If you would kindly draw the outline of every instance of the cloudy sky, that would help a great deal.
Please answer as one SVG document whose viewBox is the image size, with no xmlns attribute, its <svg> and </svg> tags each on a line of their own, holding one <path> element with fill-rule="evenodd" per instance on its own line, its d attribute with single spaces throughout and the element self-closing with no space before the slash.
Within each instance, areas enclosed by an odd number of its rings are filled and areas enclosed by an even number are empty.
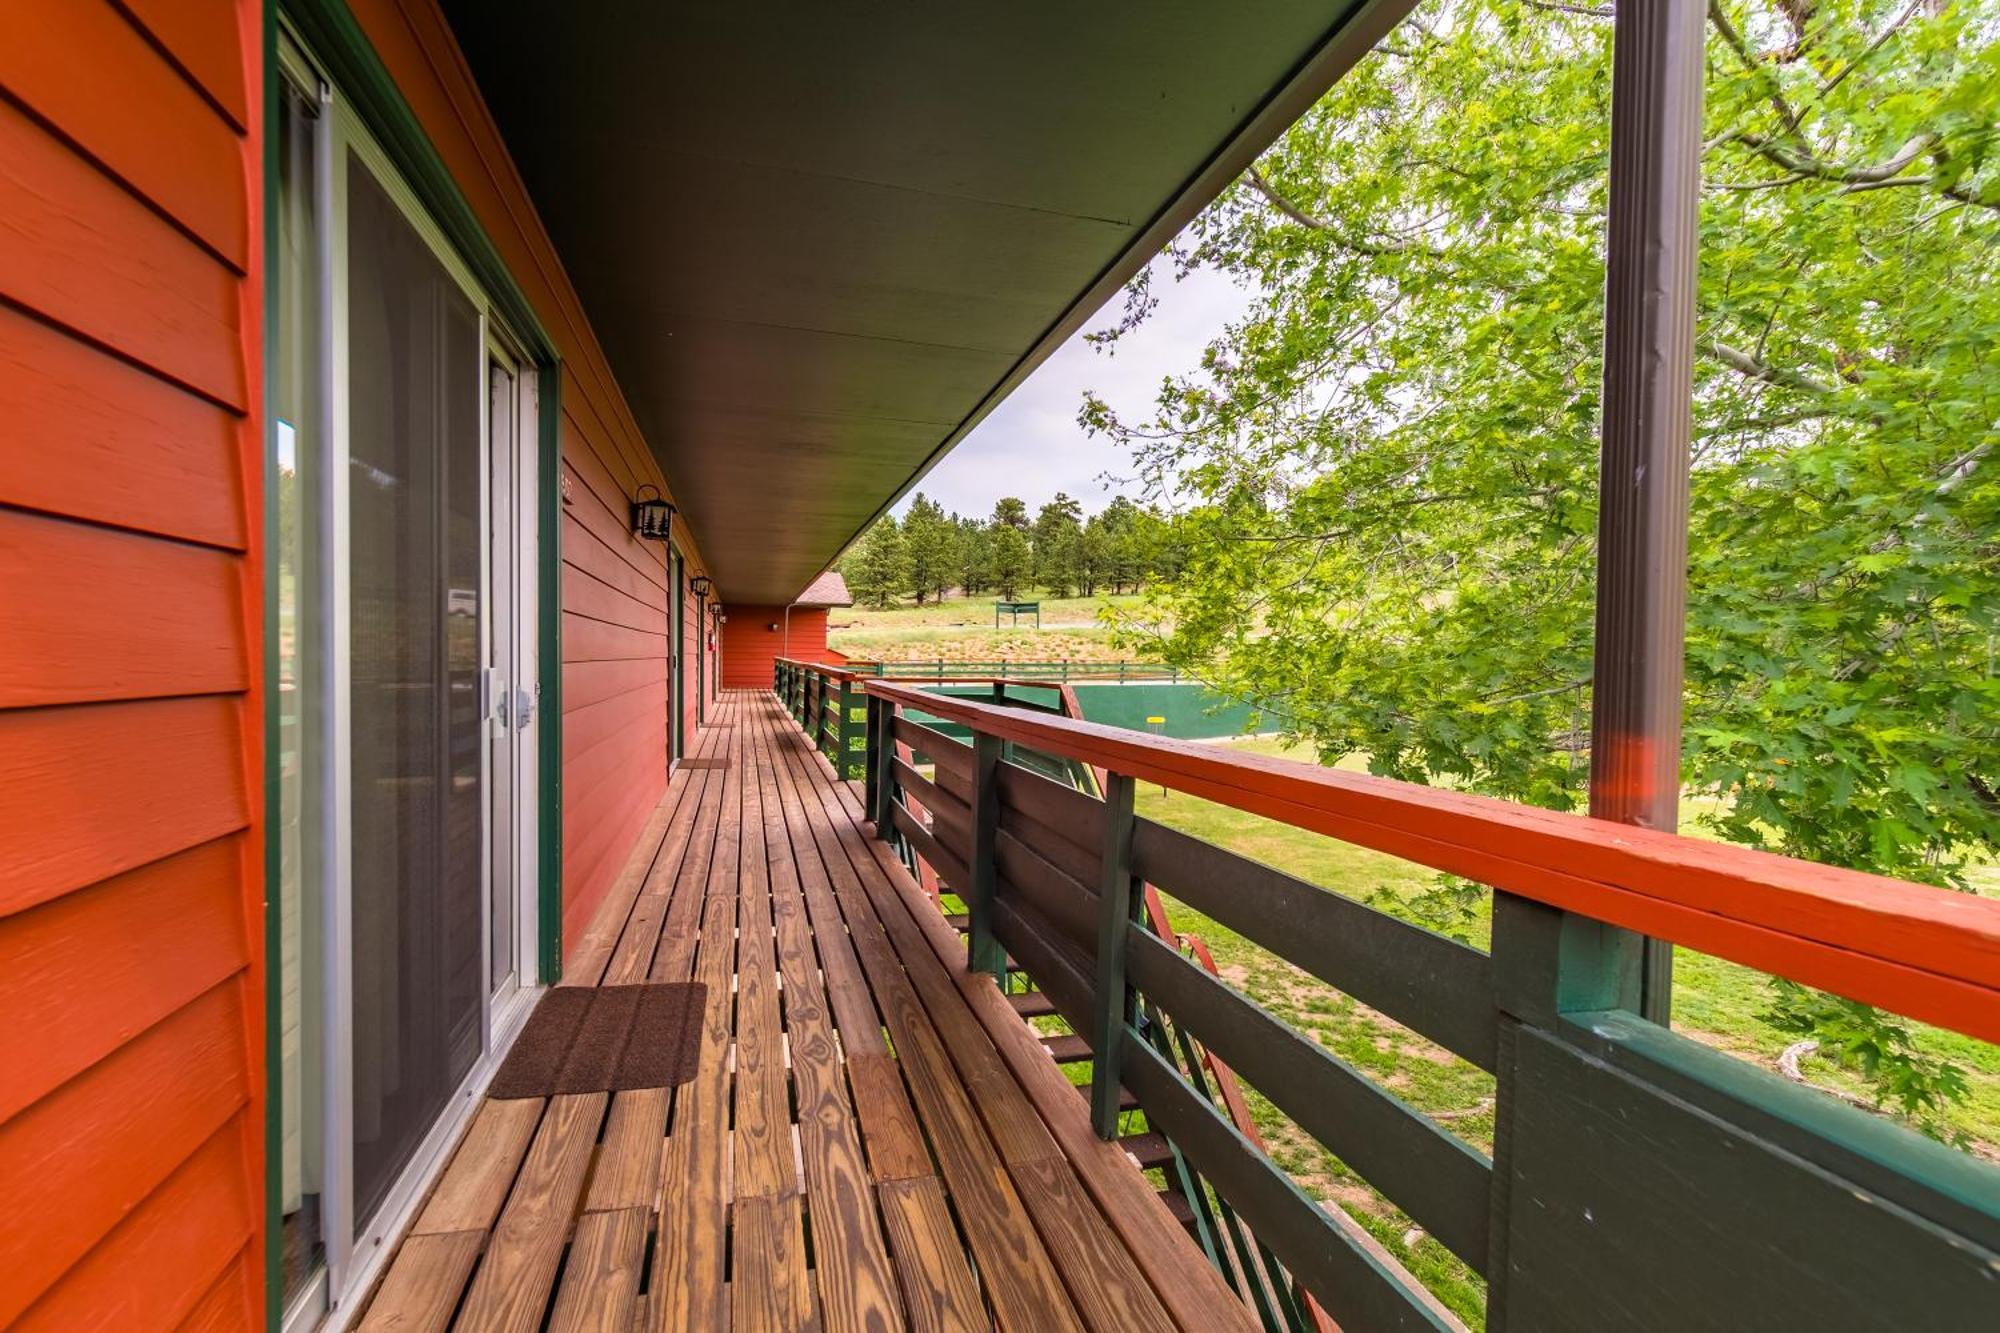
<svg viewBox="0 0 2000 1333">
<path fill-rule="evenodd" d="M 1071 338 L 924 479 L 920 489 L 954 513 L 988 515 L 999 496 L 1014 495 L 1024 500 L 1031 514 L 1061 490 L 1078 499 L 1087 513 L 1101 510 L 1116 491 L 1105 478 L 1131 476 L 1130 457 L 1101 438 L 1090 438 L 1075 422 L 1086 389 L 1095 390 L 1127 419 L 1140 421 L 1150 414 L 1161 378 L 1195 368 L 1205 343 L 1248 306 L 1249 295 L 1212 270 L 1202 270 L 1177 283 L 1164 265 L 1153 281 L 1159 306 L 1139 329 L 1119 341 L 1114 355 L 1098 351 L 1083 341 L 1082 332 Z M 1122 308 L 1123 293 L 1083 326 L 1085 332 L 1112 324 Z M 904 498 L 896 513 L 906 512 L 911 497 Z"/>
</svg>

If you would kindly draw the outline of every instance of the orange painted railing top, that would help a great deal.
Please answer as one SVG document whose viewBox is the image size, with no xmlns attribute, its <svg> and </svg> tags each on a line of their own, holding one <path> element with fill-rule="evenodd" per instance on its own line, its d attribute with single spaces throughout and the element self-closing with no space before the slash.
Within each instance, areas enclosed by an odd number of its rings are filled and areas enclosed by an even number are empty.
<svg viewBox="0 0 2000 1333">
<path fill-rule="evenodd" d="M 1724 844 L 1471 795 L 963 699 L 869 678 L 866 693 L 1010 740 L 1300 827 L 1992 1041 L 2000 1041 L 2000 901 Z"/>
</svg>

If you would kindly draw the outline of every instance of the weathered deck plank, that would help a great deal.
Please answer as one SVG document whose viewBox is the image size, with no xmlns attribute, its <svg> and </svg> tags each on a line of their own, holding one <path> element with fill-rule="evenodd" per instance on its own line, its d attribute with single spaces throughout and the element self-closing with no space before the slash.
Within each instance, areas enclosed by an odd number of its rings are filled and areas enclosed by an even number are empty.
<svg viewBox="0 0 2000 1333">
<path fill-rule="evenodd" d="M 893 1330 L 1245 1328 L 1248 1320 L 1121 1151 L 1094 1139 L 1068 1082 L 990 984 L 965 973 L 957 937 L 862 822 L 857 804 L 767 693 L 726 694 L 693 750 L 714 764 L 682 771 L 571 959 L 564 985 L 700 980 L 709 987 L 696 1075 L 683 1087 L 483 1104 L 365 1312 L 369 1329 Z"/>
</svg>

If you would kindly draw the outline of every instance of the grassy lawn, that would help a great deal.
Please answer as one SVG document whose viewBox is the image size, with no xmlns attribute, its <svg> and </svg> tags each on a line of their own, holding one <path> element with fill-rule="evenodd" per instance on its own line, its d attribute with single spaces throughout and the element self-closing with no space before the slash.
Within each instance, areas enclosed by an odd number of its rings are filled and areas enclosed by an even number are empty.
<svg viewBox="0 0 2000 1333">
<path fill-rule="evenodd" d="M 1135 605 L 1138 597 L 1105 597 L 1044 599 L 1040 630 L 1028 619 L 1017 625 L 1003 617 L 1001 628 L 994 629 L 992 598 L 954 598 L 921 606 L 903 605 L 888 609 L 838 608 L 829 613 L 829 646 L 856 658 L 892 661 L 1131 661 L 1135 655 L 1112 644 L 1110 631 L 1098 623 L 1098 612 L 1105 607 Z"/>
<path fill-rule="evenodd" d="M 829 625 L 836 631 L 850 628 L 862 631 L 894 629 L 986 627 L 992 629 L 995 597 L 989 595 L 970 598 L 953 596 L 941 603 L 932 601 L 920 606 L 907 602 L 884 610 L 861 607 L 835 608 L 829 614 Z M 1042 627 L 1075 626 L 1096 626 L 1100 609 L 1107 606 L 1131 607 L 1142 601 L 1135 595 L 1103 596 L 1041 599 Z M 1032 591 L 1023 594 L 1023 600 L 1035 600 L 1036 594 Z M 1032 628 L 1032 618 L 1023 618 L 1024 627 Z M 1012 618 L 1002 616 L 1003 627 Z"/>
<path fill-rule="evenodd" d="M 1491 1154 L 1493 1077 L 1303 972 L 1184 904 L 1169 901 L 1175 927 L 1206 940 L 1226 978 L 1322 1045 L 1461 1137 Z M 1436 875 L 1406 862 L 1179 793 L 1141 786 L 1139 813 L 1397 915 L 1436 925 Z M 1475 1326 L 1483 1316 L 1484 1283 L 1470 1270 L 1253 1090 L 1248 1090 L 1253 1115 L 1272 1155 L 1312 1196 L 1343 1206 L 1442 1300 Z M 1796 1039 L 1763 1019 L 1771 991 L 1762 973 L 1681 949 L 1676 962 L 1675 1026 L 1681 1033 L 1775 1070 L 1778 1055 Z M 1953 1113 L 1952 1125 L 1981 1157 L 2000 1158 L 2000 1048 L 1938 1029 L 1919 1028 L 1918 1045 L 1961 1065 L 1973 1091 Z M 1484 949 L 1490 922 L 1490 894 L 1472 897 L 1455 933 Z M 1802 1068 L 1813 1083 L 1860 1093 L 1862 1080 L 1826 1060 L 1808 1058 Z M 1310 754 L 1286 750 L 1273 739 L 1228 742 L 1247 751 L 1311 760 Z M 1988 868 L 1982 879 L 2000 897 L 2000 869 Z"/>
</svg>

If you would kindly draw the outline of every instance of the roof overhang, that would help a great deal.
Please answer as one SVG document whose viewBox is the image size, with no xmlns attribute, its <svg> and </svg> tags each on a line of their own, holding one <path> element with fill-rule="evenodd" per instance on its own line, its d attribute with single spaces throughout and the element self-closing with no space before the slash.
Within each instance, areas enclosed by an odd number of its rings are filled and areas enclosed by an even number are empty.
<svg viewBox="0 0 2000 1333">
<path fill-rule="evenodd" d="M 631 405 L 729 601 L 787 603 L 1110 297 L 1411 7 L 1411 3 L 1177 0 L 1140 6 L 1035 0 L 991 5 L 802 4 L 548 6 L 527 0 L 444 0 L 455 30 Z"/>
</svg>

